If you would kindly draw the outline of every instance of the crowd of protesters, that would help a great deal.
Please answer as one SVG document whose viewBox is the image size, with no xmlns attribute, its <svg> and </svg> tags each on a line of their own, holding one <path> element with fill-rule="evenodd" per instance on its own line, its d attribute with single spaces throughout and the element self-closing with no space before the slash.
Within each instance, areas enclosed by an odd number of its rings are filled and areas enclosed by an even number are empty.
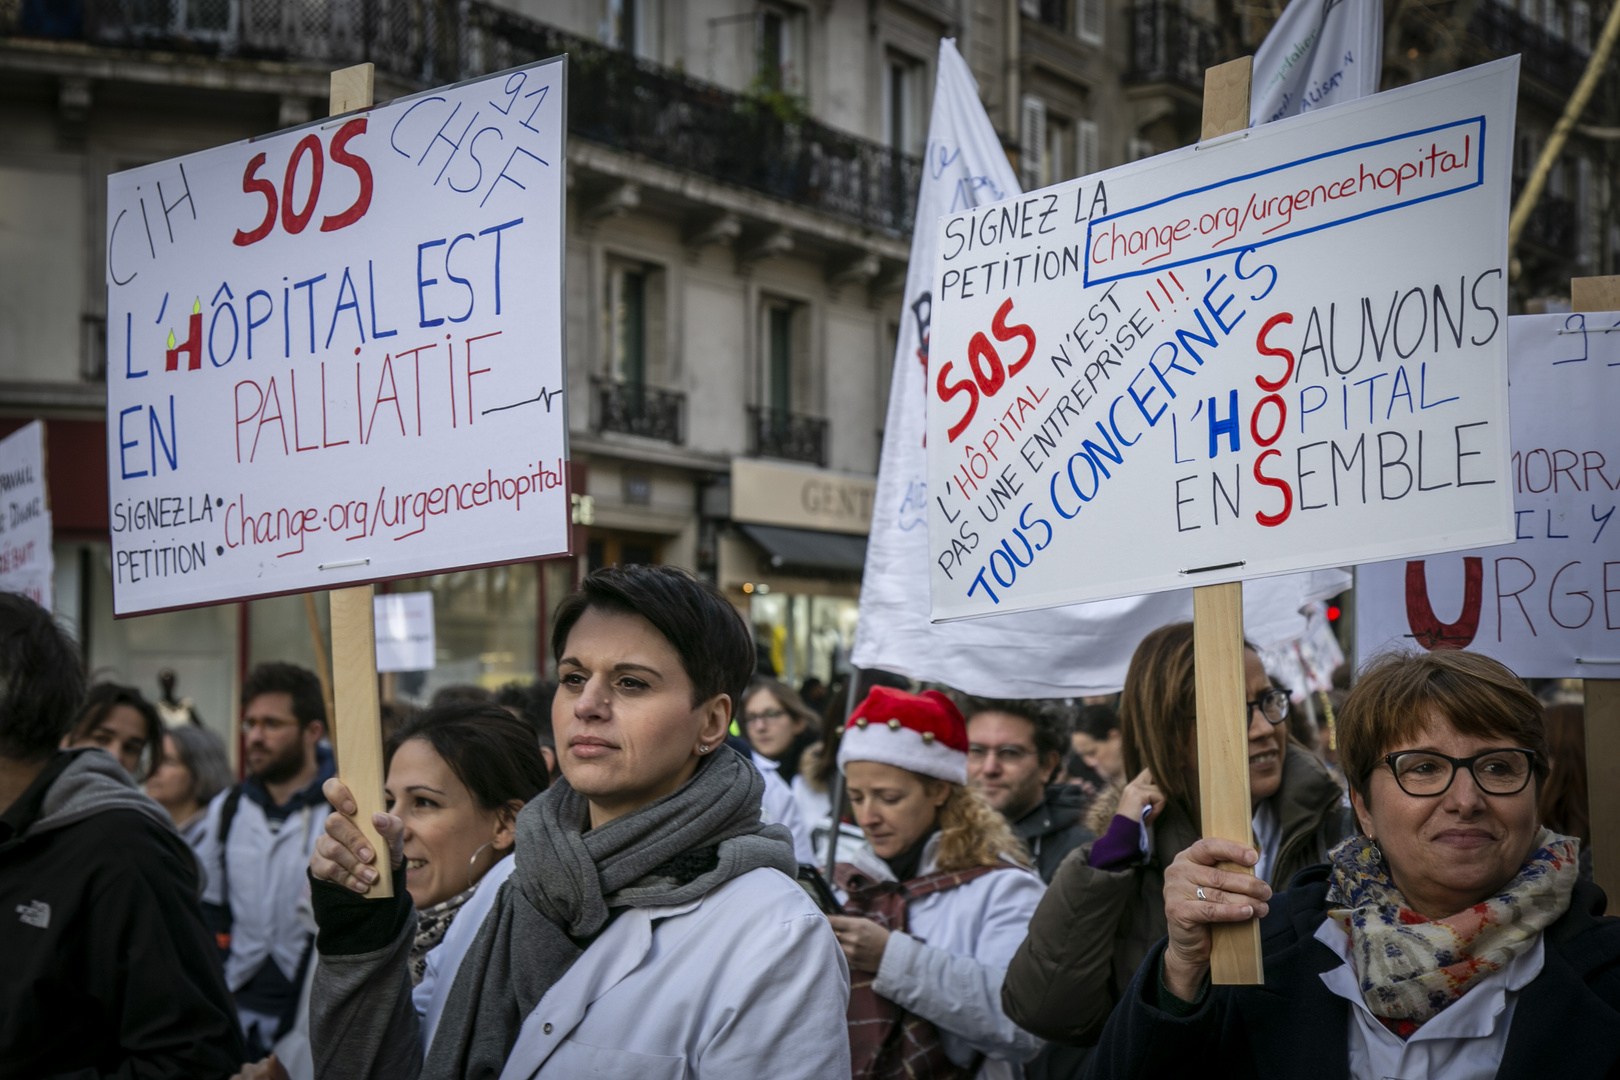
<svg viewBox="0 0 1620 1080">
<path fill-rule="evenodd" d="M 1202 838 L 1192 624 L 1165 625 L 1139 643 L 1118 696 L 1073 702 L 974 697 L 875 671 L 790 684 L 762 671 L 748 624 L 718 590 L 670 567 L 613 567 L 592 573 L 559 607 L 549 632 L 556 681 L 442 687 L 425 706 L 383 704 L 386 811 L 372 820 L 382 851 L 362 833 L 329 738 L 326 695 L 316 674 L 288 663 L 261 663 L 241 683 L 237 774 L 225 744 L 189 710 L 110 682 L 87 687 L 77 646 L 30 600 L 0 593 L 0 1077 L 411 1078 L 581 1077 L 1002 1078 L 1295 1077 L 1620 1077 L 1620 923 L 1591 879 L 1589 819 L 1581 708 L 1544 702 L 1500 663 L 1463 651 L 1373 657 L 1329 706 L 1331 736 L 1321 738 L 1250 647 L 1244 657 L 1252 844 Z M 1212 927 L 1259 918 L 1264 985 L 1211 985 Z M 392 898 L 369 895 L 388 874 Z"/>
</svg>

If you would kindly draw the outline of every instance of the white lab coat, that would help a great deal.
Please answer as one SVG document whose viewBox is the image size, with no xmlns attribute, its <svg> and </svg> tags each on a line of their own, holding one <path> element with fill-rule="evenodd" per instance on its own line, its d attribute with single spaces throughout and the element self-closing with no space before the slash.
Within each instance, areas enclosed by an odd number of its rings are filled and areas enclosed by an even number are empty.
<svg viewBox="0 0 1620 1080">
<path fill-rule="evenodd" d="M 766 783 L 762 798 L 762 821 L 779 824 L 787 828 L 792 837 L 796 861 L 802 864 L 811 864 L 815 860 L 810 831 L 790 787 L 780 776 L 778 763 L 752 751 L 750 759 Z"/>
<path fill-rule="evenodd" d="M 271 832 L 263 809 L 249 797 L 240 800 L 226 845 L 233 921 L 230 952 L 223 969 L 229 990 L 236 992 L 255 974 L 268 956 L 289 980 L 296 976 L 300 959 L 312 933 L 307 869 L 316 839 L 323 834 L 330 808 L 324 801 L 295 810 L 276 833 Z M 195 850 L 207 876 L 202 901 L 215 904 L 223 903 L 218 844 L 219 820 L 228 789 L 209 803 L 204 834 Z"/>
<path fill-rule="evenodd" d="M 1001 1009 L 1001 989 L 1010 960 L 1027 935 L 1028 924 L 1046 887 L 1036 873 L 1022 868 L 1010 868 L 983 875 L 963 885 L 917 899 L 908 906 L 908 932 L 891 932 L 873 987 L 876 993 L 935 1025 L 947 1056 L 958 1066 L 968 1066 L 976 1054 L 985 1055 L 978 1080 L 1015 1080 L 1022 1075 L 1021 1065 L 1041 1051 L 1042 1040 L 1016 1026 Z M 895 880 L 885 863 L 869 851 L 840 842 L 839 853 L 873 880 Z M 919 878 L 937 869 L 938 833 L 925 848 L 918 872 Z M 838 889 L 840 903 L 847 897 Z"/>
<path fill-rule="evenodd" d="M 596 1076 L 650 1080 L 764 1077 L 811 1080 L 851 1075 L 847 1026 L 848 968 L 828 923 L 796 883 L 772 869 L 756 869 L 685 905 L 628 909 L 607 927 L 526 1018 L 500 1080 L 544 1080 Z M 510 858 L 492 870 L 429 959 L 414 999 L 423 1022 L 424 1046 L 430 1041 L 460 963 L 498 889 L 497 871 L 510 875 Z"/>
<path fill-rule="evenodd" d="M 828 830 L 831 810 L 830 793 L 826 790 L 816 791 L 801 771 L 792 780 L 790 787 L 801 817 L 812 838 L 812 846 L 824 846 L 824 841 L 817 843 L 814 836 L 818 830 L 824 833 Z"/>
</svg>

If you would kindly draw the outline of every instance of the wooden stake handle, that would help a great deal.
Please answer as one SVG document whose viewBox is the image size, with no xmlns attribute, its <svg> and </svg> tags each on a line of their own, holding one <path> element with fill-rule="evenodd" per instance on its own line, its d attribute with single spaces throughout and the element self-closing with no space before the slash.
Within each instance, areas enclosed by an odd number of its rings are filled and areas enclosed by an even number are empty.
<svg viewBox="0 0 1620 1080">
<path fill-rule="evenodd" d="M 1588 793 L 1594 880 L 1611 898 L 1620 897 L 1620 679 L 1583 679 L 1585 697 L 1584 720 L 1587 761 Z M 1576 312 L 1620 311 L 1620 276 L 1578 278 L 1571 281 L 1572 310 Z"/>
<path fill-rule="evenodd" d="M 1253 845 L 1249 777 L 1241 582 L 1194 588 L 1194 642 L 1200 796 L 1203 836 Z M 1239 924 L 1219 924 L 1212 928 L 1211 978 L 1214 984 L 1254 985 L 1264 982 L 1258 919 Z M 1221 863 L 1221 869 L 1252 876 L 1252 869 L 1241 864 Z"/>
<path fill-rule="evenodd" d="M 329 592 L 334 668 L 334 693 L 338 717 L 335 739 L 340 775 L 354 797 L 358 809 L 354 820 L 374 847 L 379 878 L 366 895 L 376 899 L 394 896 L 388 848 L 372 824 L 372 814 L 385 812 L 384 775 L 378 698 L 372 585 L 364 585 Z"/>
<path fill-rule="evenodd" d="M 1197 733 L 1203 836 L 1253 845 L 1249 779 L 1246 699 L 1244 665 L 1242 584 L 1238 582 L 1194 588 L 1195 681 L 1198 714 Z M 1206 70 L 1201 139 L 1206 140 L 1248 128 L 1253 57 L 1243 57 Z M 1212 927 L 1211 980 L 1220 985 L 1257 985 L 1264 982 L 1258 919 L 1239 924 L 1222 924 Z M 1223 862 L 1221 869 L 1251 875 L 1251 868 Z"/>
<path fill-rule="evenodd" d="M 373 586 L 363 585 L 329 592 L 333 665 L 331 676 L 337 723 L 334 736 L 340 775 L 357 803 L 356 823 L 373 847 L 379 880 L 368 889 L 367 897 L 380 899 L 394 897 L 389 849 L 372 823 L 373 814 L 385 812 L 384 775 L 376 661 Z M 331 73 L 329 114 L 336 115 L 373 104 L 374 66 L 368 62 Z"/>
</svg>

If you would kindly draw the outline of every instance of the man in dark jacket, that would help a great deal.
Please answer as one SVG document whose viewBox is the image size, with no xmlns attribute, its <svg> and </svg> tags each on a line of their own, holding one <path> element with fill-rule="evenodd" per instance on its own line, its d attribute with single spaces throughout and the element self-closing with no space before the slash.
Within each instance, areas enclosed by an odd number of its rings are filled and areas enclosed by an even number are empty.
<svg viewBox="0 0 1620 1080">
<path fill-rule="evenodd" d="M 1067 709 L 1057 702 L 966 698 L 963 702 L 969 737 L 968 781 L 1004 818 L 1030 851 L 1042 880 L 1049 883 L 1067 853 L 1095 838 L 1082 822 L 1088 801 L 1083 790 L 1073 785 L 1051 783 L 1068 748 L 1071 723 Z"/>
<path fill-rule="evenodd" d="M 77 652 L 44 610 L 21 596 L 0 593 L 0 958 L 0 1076 L 224 1078 L 236 1071 L 243 1059 L 243 1046 L 199 908 L 197 862 L 160 807 L 139 792 L 114 758 L 101 749 L 58 751 L 85 689 Z"/>
</svg>

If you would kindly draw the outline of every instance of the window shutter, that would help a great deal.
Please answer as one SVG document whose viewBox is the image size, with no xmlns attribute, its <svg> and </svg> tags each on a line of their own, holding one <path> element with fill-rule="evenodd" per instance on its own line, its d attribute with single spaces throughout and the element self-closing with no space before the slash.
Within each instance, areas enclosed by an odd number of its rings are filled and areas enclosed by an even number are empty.
<svg viewBox="0 0 1620 1080">
<path fill-rule="evenodd" d="M 1078 176 L 1087 176 L 1100 170 L 1099 127 L 1094 120 L 1079 120 L 1076 125 L 1076 167 Z"/>
<path fill-rule="evenodd" d="M 1044 101 L 1034 96 L 1025 96 L 1023 100 L 1021 131 L 1021 180 L 1026 191 L 1038 188 L 1046 138 L 1046 111 Z"/>
<path fill-rule="evenodd" d="M 1104 36 L 1104 22 L 1105 12 L 1103 0 L 1076 0 L 1076 32 L 1079 37 L 1093 44 L 1101 44 Z"/>
</svg>

